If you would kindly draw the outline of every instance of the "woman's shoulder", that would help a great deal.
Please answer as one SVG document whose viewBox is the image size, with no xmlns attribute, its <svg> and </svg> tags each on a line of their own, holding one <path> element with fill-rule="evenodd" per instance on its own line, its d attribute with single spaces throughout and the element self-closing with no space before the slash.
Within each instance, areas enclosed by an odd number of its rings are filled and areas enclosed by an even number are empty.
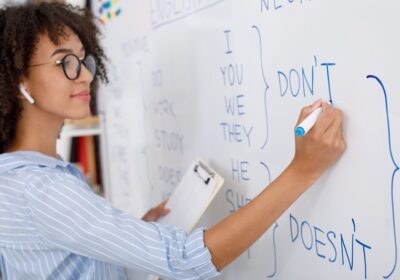
<svg viewBox="0 0 400 280">
<path fill-rule="evenodd" d="M 36 181 L 37 179 L 46 178 L 54 180 L 73 180 L 77 177 L 70 173 L 70 169 L 71 163 L 64 161 L 60 158 L 53 158 L 37 152 L 29 151 L 19 151 L 17 152 L 13 152 L 0 154 L 0 179 L 9 179 L 11 178 L 16 181 L 31 183 Z"/>
</svg>

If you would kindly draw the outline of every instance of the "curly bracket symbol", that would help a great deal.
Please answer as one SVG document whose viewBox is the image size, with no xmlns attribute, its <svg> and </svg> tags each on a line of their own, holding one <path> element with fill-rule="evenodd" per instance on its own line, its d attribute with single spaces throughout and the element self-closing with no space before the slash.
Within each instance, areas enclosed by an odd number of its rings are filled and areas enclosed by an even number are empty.
<svg viewBox="0 0 400 280">
<path fill-rule="evenodd" d="M 276 250 L 276 231 L 279 225 L 275 221 L 273 228 L 273 241 L 274 259 L 274 269 L 272 273 L 267 276 L 267 278 L 273 278 L 276 274 L 277 269 Z M 266 170 L 268 174 L 268 184 L 271 183 L 271 173 L 269 168 L 267 164 L 263 162 L 260 162 L 260 163 Z"/>
<path fill-rule="evenodd" d="M 274 223 L 273 232 L 273 241 L 274 257 L 274 269 L 273 273 L 272 273 L 266 277 L 270 278 L 273 278 L 276 274 L 277 269 L 276 252 L 276 230 L 278 227 L 279 226 L 278 223 Z"/>
<path fill-rule="evenodd" d="M 391 133 L 390 122 L 390 118 L 388 106 L 388 102 L 387 93 L 385 87 L 382 82 L 379 78 L 373 75 L 368 75 L 366 79 L 375 79 L 380 85 L 384 95 L 385 103 L 386 116 L 388 132 L 388 142 L 390 155 L 392 162 L 395 167 L 392 174 L 391 183 L 391 192 L 392 222 L 393 226 L 394 248 L 394 261 L 392 269 L 388 275 L 382 277 L 386 279 L 390 278 L 396 269 L 397 263 L 397 255 L 398 255 L 396 227 L 395 218 L 395 214 L 394 191 L 394 179 L 396 174 L 399 169 L 399 167 L 394 158 L 392 148 Z"/>
<path fill-rule="evenodd" d="M 265 120 L 266 124 L 265 130 L 266 130 L 265 136 L 265 140 L 262 146 L 261 145 L 261 149 L 264 149 L 268 141 L 269 136 L 268 129 L 269 128 L 268 121 L 268 117 L 267 98 L 267 93 L 269 89 L 269 86 L 266 77 L 264 69 L 263 60 L 262 44 L 262 40 L 261 33 L 259 29 L 256 25 L 253 25 L 252 28 L 254 28 L 257 32 L 259 40 L 260 52 L 260 58 L 261 64 L 260 62 L 262 75 L 264 82 L 265 86 L 264 97 Z"/>
</svg>

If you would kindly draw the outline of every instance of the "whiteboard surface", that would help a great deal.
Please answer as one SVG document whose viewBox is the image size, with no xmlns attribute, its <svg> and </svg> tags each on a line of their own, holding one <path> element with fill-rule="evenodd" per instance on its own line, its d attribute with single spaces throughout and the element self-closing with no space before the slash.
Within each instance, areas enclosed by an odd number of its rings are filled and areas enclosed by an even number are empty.
<svg viewBox="0 0 400 280">
<path fill-rule="evenodd" d="M 246 204 L 285 168 L 294 154 L 293 129 L 300 109 L 318 98 L 329 99 L 345 113 L 344 132 L 348 146 L 343 158 L 295 203 L 259 241 L 227 268 L 220 279 L 399 279 L 398 249 L 399 204 L 398 177 L 400 117 L 400 87 L 397 65 L 400 47 L 398 36 L 400 2 L 392 0 L 377 1 L 257 0 L 243 1 L 233 0 L 173 1 L 169 0 L 139 1 L 118 1 L 122 13 L 106 24 L 104 43 L 113 64 L 110 85 L 103 89 L 101 98 L 107 121 L 113 204 L 139 216 L 150 206 L 169 196 L 194 158 L 200 157 L 208 161 L 225 179 L 225 184 L 199 224 L 209 226 Z"/>
</svg>

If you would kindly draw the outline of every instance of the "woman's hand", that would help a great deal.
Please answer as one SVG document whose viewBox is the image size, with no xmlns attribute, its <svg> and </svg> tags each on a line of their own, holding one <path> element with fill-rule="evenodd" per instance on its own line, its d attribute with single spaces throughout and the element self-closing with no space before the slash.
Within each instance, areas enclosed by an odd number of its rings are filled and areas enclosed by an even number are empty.
<svg viewBox="0 0 400 280">
<path fill-rule="evenodd" d="M 231 262 L 241 254 L 259 238 L 288 208 L 297 199 L 313 184 L 318 177 L 338 159 L 345 149 L 345 143 L 342 136 L 342 112 L 321 101 L 317 101 L 310 106 L 304 108 L 298 120 L 298 124 L 317 108 L 322 106 L 322 110 L 317 121 L 311 130 L 303 137 L 296 137 L 296 151 L 292 163 L 277 178 L 256 197 L 252 201 L 206 231 L 204 236 L 205 242 L 211 253 L 213 263 L 219 271 Z"/>
<path fill-rule="evenodd" d="M 291 168 L 293 168 L 302 174 L 310 176 L 311 180 L 315 180 L 325 172 L 342 154 L 345 150 L 346 146 L 342 133 L 342 125 L 343 113 L 339 109 L 335 109 L 327 103 L 319 100 L 309 106 L 303 108 L 296 126 L 308 116 L 313 111 L 317 108 L 322 107 L 322 111 L 314 126 L 311 129 L 304 137 L 296 137 L 296 146 L 294 159 L 291 164 Z"/>
<path fill-rule="evenodd" d="M 150 209 L 141 219 L 147 222 L 155 222 L 161 217 L 167 215 L 170 211 L 170 209 L 165 208 L 165 206 L 167 202 L 167 200 L 166 200 L 162 202 L 157 206 L 155 207 Z"/>
</svg>

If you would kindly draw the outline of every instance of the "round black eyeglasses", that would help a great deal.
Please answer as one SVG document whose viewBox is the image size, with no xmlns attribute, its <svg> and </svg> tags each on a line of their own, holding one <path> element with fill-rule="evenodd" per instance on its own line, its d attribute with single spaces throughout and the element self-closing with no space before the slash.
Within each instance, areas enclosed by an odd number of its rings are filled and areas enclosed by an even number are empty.
<svg viewBox="0 0 400 280">
<path fill-rule="evenodd" d="M 94 77 L 96 73 L 96 69 L 97 65 L 95 57 L 93 55 L 89 54 L 83 59 L 81 59 L 77 56 L 74 54 L 67 54 L 63 59 L 55 61 L 56 65 L 61 65 L 64 73 L 68 80 L 75 80 L 79 77 L 81 70 L 81 66 L 82 64 L 86 67 L 93 77 Z M 32 65 L 28 66 L 30 67 L 34 67 L 48 64 L 55 63 L 53 62 L 49 62 L 48 63 L 44 63 Z"/>
</svg>

